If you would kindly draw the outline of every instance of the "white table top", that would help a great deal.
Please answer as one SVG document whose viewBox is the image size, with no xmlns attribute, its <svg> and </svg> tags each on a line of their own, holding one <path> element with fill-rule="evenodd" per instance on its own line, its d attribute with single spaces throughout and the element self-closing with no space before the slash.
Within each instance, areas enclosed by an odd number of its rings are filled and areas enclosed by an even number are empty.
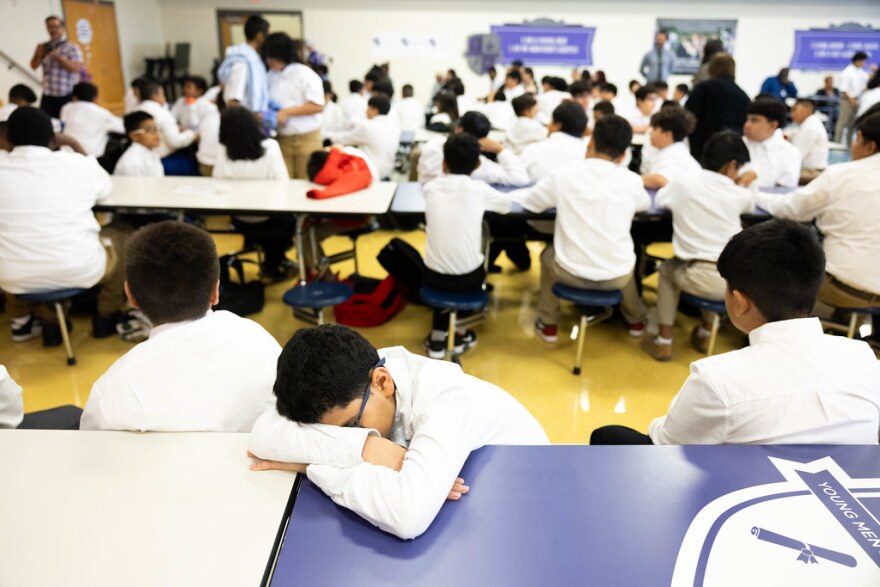
<svg viewBox="0 0 880 587">
<path fill-rule="evenodd" d="M 90 586 L 116 585 L 137 586 L 178 585 L 243 586 L 260 584 L 296 475 L 282 471 L 251 472 L 246 454 L 248 434 L 148 434 L 117 432 L 6 430 L 0 432 L 0 580 L 0 585 Z"/>
<path fill-rule="evenodd" d="M 112 177 L 113 188 L 109 196 L 95 207 L 99 210 L 144 209 L 152 211 L 181 210 L 210 213 L 244 214 L 253 213 L 308 213 L 330 215 L 384 214 L 388 209 L 397 187 L 394 182 L 377 182 L 365 190 L 342 196 L 319 200 L 307 198 L 306 192 L 315 187 L 322 187 L 303 180 L 278 181 L 260 180 L 231 180 L 200 177 Z"/>
</svg>

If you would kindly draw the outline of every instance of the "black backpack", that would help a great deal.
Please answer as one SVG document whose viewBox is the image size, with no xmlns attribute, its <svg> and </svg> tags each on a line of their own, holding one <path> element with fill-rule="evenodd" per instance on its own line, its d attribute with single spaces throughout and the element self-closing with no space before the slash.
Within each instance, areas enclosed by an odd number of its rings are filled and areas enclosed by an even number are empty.
<svg viewBox="0 0 880 587">
<path fill-rule="evenodd" d="M 419 252 L 410 244 L 399 238 L 393 238 L 378 254 L 377 259 L 384 269 L 399 283 L 410 302 L 419 303 L 419 293 L 424 281 L 425 267 L 424 262 Z"/>
<path fill-rule="evenodd" d="M 226 310 L 241 316 L 245 316 L 262 311 L 265 303 L 265 287 L 261 280 L 246 282 L 244 268 L 244 263 L 259 264 L 254 261 L 241 258 L 235 254 L 220 256 L 220 299 L 218 304 L 214 306 L 214 310 Z M 231 274 L 234 271 L 238 280 L 232 281 Z"/>
</svg>

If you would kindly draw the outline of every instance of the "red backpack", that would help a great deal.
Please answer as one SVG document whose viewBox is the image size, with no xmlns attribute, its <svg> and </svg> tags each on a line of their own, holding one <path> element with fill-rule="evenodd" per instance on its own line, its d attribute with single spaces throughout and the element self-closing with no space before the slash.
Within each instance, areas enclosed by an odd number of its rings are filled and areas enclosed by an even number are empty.
<svg viewBox="0 0 880 587">
<path fill-rule="evenodd" d="M 389 276 L 382 280 L 365 277 L 355 274 L 343 281 L 354 289 L 354 294 L 345 302 L 334 306 L 335 322 L 348 326 L 363 327 L 376 326 L 386 323 L 406 306 L 406 300 L 401 289 L 395 279 Z"/>
</svg>

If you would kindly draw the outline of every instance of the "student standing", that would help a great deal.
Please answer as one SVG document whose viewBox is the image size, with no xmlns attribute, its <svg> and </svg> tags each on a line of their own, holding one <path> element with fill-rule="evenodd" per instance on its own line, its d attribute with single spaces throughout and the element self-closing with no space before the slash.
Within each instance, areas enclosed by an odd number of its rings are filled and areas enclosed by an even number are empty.
<svg viewBox="0 0 880 587">
<path fill-rule="evenodd" d="M 754 101 L 748 108 L 747 120 L 744 126 L 744 140 L 750 154 L 750 163 L 742 169 L 738 183 L 747 187 L 753 184 L 758 187 L 798 187 L 801 165 L 801 155 L 797 148 L 785 139 L 781 129 L 786 119 L 785 106 L 775 99 L 764 98 Z"/>
<path fill-rule="evenodd" d="M 836 143 L 844 142 L 844 132 L 850 133 L 859 104 L 859 98 L 866 88 L 869 76 L 864 69 L 868 57 L 866 53 L 859 51 L 853 54 L 851 62 L 841 73 L 839 85 L 840 95 L 840 110 L 835 130 L 834 139 Z"/>
<path fill-rule="evenodd" d="M 73 89 L 72 101 L 62 108 L 60 118 L 64 126 L 64 132 L 77 140 L 83 147 L 88 154 L 99 158 L 103 156 L 108 139 L 108 132 L 123 134 L 125 131 L 122 120 L 106 109 L 94 103 L 98 95 L 98 88 L 90 83 L 80 82 Z"/>
<path fill-rule="evenodd" d="M 218 70 L 218 78 L 223 86 L 223 97 L 227 106 L 241 105 L 256 113 L 264 112 L 268 107 L 268 88 L 266 67 L 261 56 L 262 45 L 269 34 L 270 24 L 259 15 L 250 15 L 244 25 L 245 42 L 227 48 L 224 59 Z"/>
<path fill-rule="evenodd" d="M 695 159 L 700 160 L 704 144 L 716 132 L 729 129 L 742 134 L 747 115 L 747 111 L 751 101 L 748 96 L 735 82 L 736 63 L 730 54 L 721 52 L 714 55 L 709 64 L 710 79 L 694 86 L 685 107 L 697 117 L 697 125 L 689 140 L 691 152 Z"/>
<path fill-rule="evenodd" d="M 795 125 L 788 130 L 788 137 L 791 143 L 797 148 L 801 155 L 800 183 L 805 184 L 814 179 L 828 167 L 829 159 L 829 145 L 828 134 L 823 121 L 816 112 L 814 101 L 807 99 L 798 99 L 791 111 L 791 118 Z"/>
<path fill-rule="evenodd" d="M 31 68 L 35 70 L 42 65 L 43 71 L 42 87 L 43 91 L 40 108 L 53 118 L 58 118 L 62 107 L 70 100 L 74 85 L 80 81 L 80 74 L 83 68 L 83 54 L 78 46 L 67 39 L 63 20 L 56 16 L 50 16 L 45 19 L 46 28 L 51 39 L 47 42 L 38 44 L 32 57 L 30 64 Z"/>
</svg>

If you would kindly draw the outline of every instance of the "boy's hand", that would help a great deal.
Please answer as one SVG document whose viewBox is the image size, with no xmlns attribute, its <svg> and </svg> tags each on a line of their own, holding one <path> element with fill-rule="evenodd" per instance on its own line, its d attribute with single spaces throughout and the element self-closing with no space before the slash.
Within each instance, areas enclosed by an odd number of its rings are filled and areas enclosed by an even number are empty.
<svg viewBox="0 0 880 587">
<path fill-rule="evenodd" d="M 737 178 L 736 183 L 744 187 L 748 187 L 757 179 L 757 175 L 755 171 L 751 170 L 741 175 Z"/>
<path fill-rule="evenodd" d="M 497 155 L 499 153 L 503 150 L 503 145 L 487 137 L 484 137 L 478 140 L 482 151 L 485 152 Z"/>
<path fill-rule="evenodd" d="M 279 110 L 276 116 L 277 124 L 279 127 L 284 125 L 287 121 L 289 117 L 287 113 L 283 110 Z"/>
<path fill-rule="evenodd" d="M 450 493 L 448 495 L 447 500 L 457 501 L 461 499 L 462 495 L 469 493 L 469 486 L 465 485 L 463 478 L 457 478 L 451 489 Z"/>
<path fill-rule="evenodd" d="M 396 471 L 400 471 L 403 465 L 406 449 L 384 438 L 370 435 L 366 438 L 362 453 L 362 457 L 364 461 L 375 465 L 387 467 Z"/>
<path fill-rule="evenodd" d="M 307 465 L 305 464 L 288 463 L 276 461 L 265 460 L 261 459 L 249 451 L 247 452 L 248 456 L 256 460 L 249 468 L 253 471 L 278 470 L 294 471 L 295 472 L 305 474 Z"/>
</svg>

